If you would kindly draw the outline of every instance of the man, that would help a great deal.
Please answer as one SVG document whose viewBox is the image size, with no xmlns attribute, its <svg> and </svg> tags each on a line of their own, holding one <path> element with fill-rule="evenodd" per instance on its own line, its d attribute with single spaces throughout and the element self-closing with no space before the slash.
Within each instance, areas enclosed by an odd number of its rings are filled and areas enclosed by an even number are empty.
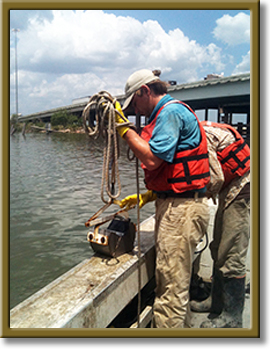
<svg viewBox="0 0 270 350">
<path fill-rule="evenodd" d="M 215 220 L 214 233 L 213 240 L 210 245 L 211 254 L 213 259 L 213 272 L 211 296 L 204 301 L 199 303 L 194 301 L 189 302 L 193 311 L 210 312 L 209 319 L 201 324 L 201 328 L 242 328 L 242 318 L 245 296 L 246 259 L 249 241 L 250 183 L 250 149 L 241 136 L 234 128 L 229 125 L 207 122 L 202 122 L 207 138 L 210 166 L 211 180 L 207 187 L 207 195 L 215 199 L 219 194 L 219 202 Z"/>
<path fill-rule="evenodd" d="M 167 85 L 163 82 L 149 70 L 144 69 L 133 73 L 128 79 L 125 87 L 126 99 L 122 110 L 132 109 L 137 114 L 143 115 L 149 120 L 140 136 L 126 125 L 117 129 L 120 134 L 140 161 L 145 174 L 145 181 L 148 192 L 140 197 L 140 206 L 156 198 L 156 225 L 155 229 L 156 255 L 156 296 L 153 308 L 153 328 L 184 328 L 189 296 L 189 288 L 192 266 L 193 256 L 196 246 L 205 233 L 207 228 L 209 217 L 208 203 L 205 194 L 207 184 L 210 178 L 206 138 L 205 133 L 194 112 L 186 105 L 167 94 Z M 121 206 L 128 205 L 137 197 L 133 195 L 126 198 L 121 202 Z M 116 112 L 116 122 L 121 123 L 125 121 L 124 116 L 120 117 Z"/>
</svg>

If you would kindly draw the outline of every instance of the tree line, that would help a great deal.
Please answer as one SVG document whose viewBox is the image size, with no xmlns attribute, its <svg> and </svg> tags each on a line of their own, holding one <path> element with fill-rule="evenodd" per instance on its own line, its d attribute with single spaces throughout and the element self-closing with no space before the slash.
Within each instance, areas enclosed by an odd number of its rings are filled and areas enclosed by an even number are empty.
<svg viewBox="0 0 270 350">
<path fill-rule="evenodd" d="M 50 121 L 52 129 L 57 130 L 66 129 L 75 130 L 83 127 L 83 121 L 81 116 L 77 116 L 69 113 L 65 110 L 55 112 L 51 117 Z M 14 114 L 11 117 L 10 122 L 10 126 L 17 131 L 21 131 L 23 128 L 24 122 L 19 122 L 18 117 L 18 115 Z M 40 119 L 36 119 L 35 121 L 31 122 L 27 122 L 26 126 L 26 130 L 30 130 L 32 125 L 45 128 L 47 123 L 44 122 Z"/>
</svg>

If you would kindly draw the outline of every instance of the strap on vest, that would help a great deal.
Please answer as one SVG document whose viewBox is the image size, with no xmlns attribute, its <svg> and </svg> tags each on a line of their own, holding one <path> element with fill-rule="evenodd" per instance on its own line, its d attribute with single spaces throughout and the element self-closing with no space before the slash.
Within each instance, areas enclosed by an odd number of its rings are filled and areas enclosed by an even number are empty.
<svg viewBox="0 0 270 350">
<path fill-rule="evenodd" d="M 183 157 L 179 158 L 175 158 L 173 161 L 174 164 L 178 164 L 182 162 L 187 162 L 196 160 L 207 159 L 208 157 L 208 153 L 204 153 L 204 154 L 188 156 Z"/>
<path fill-rule="evenodd" d="M 221 162 L 222 164 L 226 163 L 229 159 L 233 158 L 238 165 L 236 168 L 232 169 L 232 173 L 234 173 L 240 168 L 245 168 L 246 161 L 247 162 L 250 158 L 250 156 L 248 156 L 243 160 L 242 161 L 237 157 L 237 153 L 241 151 L 246 145 L 246 144 L 245 140 L 242 145 L 241 145 L 234 151 L 231 150 L 228 155 L 228 156 L 224 158 Z"/>
<path fill-rule="evenodd" d="M 190 161 L 198 161 L 202 159 L 206 159 L 208 158 L 208 154 L 206 153 L 207 154 L 196 155 L 183 157 L 174 159 L 173 163 L 176 164 L 183 163 L 184 173 L 185 173 L 185 177 L 178 178 L 172 179 L 168 179 L 168 183 L 172 183 L 185 182 L 188 184 L 190 184 L 193 182 L 192 181 L 203 178 L 206 176 L 210 176 L 210 172 L 199 175 L 195 175 L 191 176 L 190 173 L 188 163 Z"/>
<path fill-rule="evenodd" d="M 191 176 L 189 175 L 188 179 L 187 176 L 183 177 L 175 178 L 168 179 L 168 183 L 172 184 L 177 183 L 188 182 L 186 183 L 190 184 L 193 182 L 191 181 L 202 179 L 210 176 L 210 172 L 206 172 L 198 175 L 193 175 Z"/>
<path fill-rule="evenodd" d="M 235 173 L 241 166 L 241 168 L 245 168 L 245 164 L 250 158 L 250 156 L 247 156 L 243 161 L 239 163 L 239 164 L 236 168 L 232 170 L 232 173 Z"/>
</svg>

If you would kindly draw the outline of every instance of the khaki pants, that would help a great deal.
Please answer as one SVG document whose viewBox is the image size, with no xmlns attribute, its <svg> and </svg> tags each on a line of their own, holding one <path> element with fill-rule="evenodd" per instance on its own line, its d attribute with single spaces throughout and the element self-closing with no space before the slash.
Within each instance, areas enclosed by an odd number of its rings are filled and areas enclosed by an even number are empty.
<svg viewBox="0 0 270 350">
<path fill-rule="evenodd" d="M 184 324 L 189 300 L 189 290 L 194 252 L 197 245 L 205 233 L 207 229 L 209 218 L 209 213 L 208 202 L 206 198 L 191 199 L 179 198 L 158 199 L 156 201 L 156 249 L 156 296 L 153 308 L 153 317 L 152 328 L 184 328 Z"/>
<path fill-rule="evenodd" d="M 246 273 L 246 258 L 248 249 L 250 232 L 250 199 L 236 199 L 224 210 L 224 198 L 226 193 L 220 195 L 218 210 L 216 214 L 214 230 L 214 238 L 210 245 L 211 254 L 216 268 L 222 272 L 224 277 L 231 278 L 236 278 L 243 277 Z"/>
</svg>

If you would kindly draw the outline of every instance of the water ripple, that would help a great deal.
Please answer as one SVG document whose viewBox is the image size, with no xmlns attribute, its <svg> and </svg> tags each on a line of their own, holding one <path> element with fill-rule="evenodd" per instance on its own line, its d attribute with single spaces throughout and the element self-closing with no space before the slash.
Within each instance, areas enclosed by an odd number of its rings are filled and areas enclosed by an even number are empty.
<svg viewBox="0 0 270 350">
<path fill-rule="evenodd" d="M 103 151 L 103 140 L 90 140 L 87 135 L 57 134 L 27 134 L 25 138 L 21 135 L 16 135 L 10 139 L 10 304 L 11 308 L 86 258 L 90 257 L 93 253 L 86 239 L 87 230 L 84 224 L 98 209 L 104 205 L 100 198 Z M 127 160 L 126 155 L 127 149 L 125 143 L 121 139 L 119 164 L 122 188 L 121 198 L 136 192 L 135 163 Z M 141 213 L 141 221 L 154 212 L 153 204 L 148 204 Z M 140 184 L 141 192 L 145 190 L 142 170 L 140 170 Z M 132 210 L 130 214 L 132 220 L 137 223 L 136 210 Z M 119 208 L 115 206 L 107 212 L 114 212 Z"/>
</svg>

